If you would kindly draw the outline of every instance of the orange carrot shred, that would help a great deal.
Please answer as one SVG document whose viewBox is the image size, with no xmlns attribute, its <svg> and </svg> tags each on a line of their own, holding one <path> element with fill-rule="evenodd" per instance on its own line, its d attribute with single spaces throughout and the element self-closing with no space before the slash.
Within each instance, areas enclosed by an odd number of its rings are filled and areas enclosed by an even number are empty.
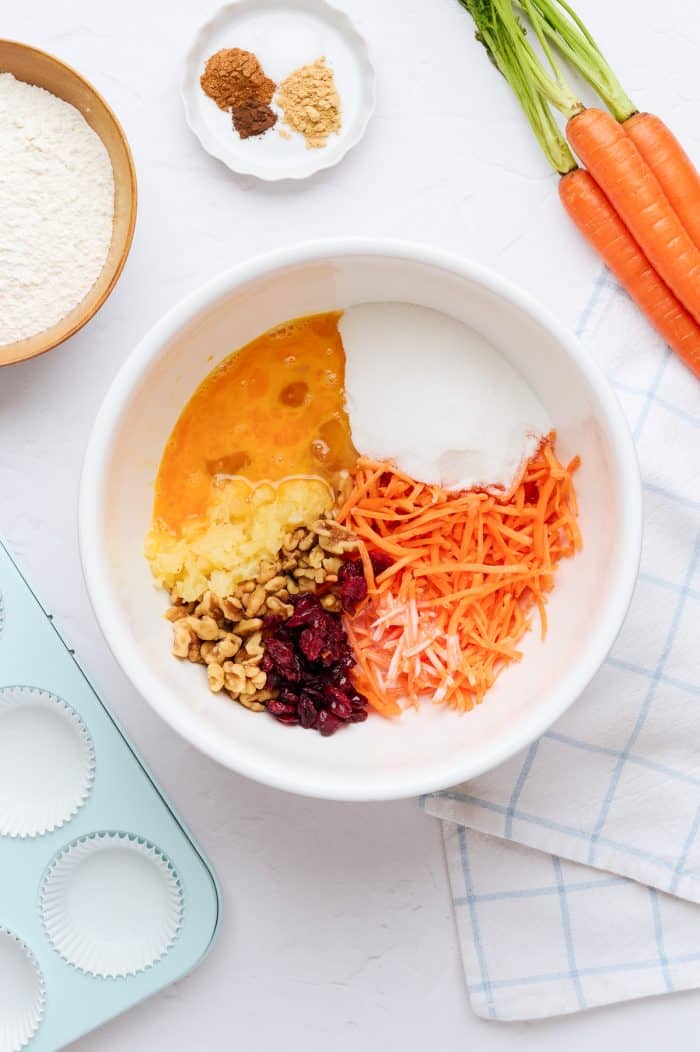
<svg viewBox="0 0 700 1052">
<path fill-rule="evenodd" d="M 388 717 L 398 716 L 406 705 L 417 705 L 422 697 L 464 712 L 480 702 L 503 668 L 522 657 L 518 645 L 531 626 L 533 612 L 538 612 L 542 638 L 547 628 L 545 595 L 552 589 L 557 562 L 582 548 L 572 476 L 581 465 L 577 456 L 566 467 L 556 458 L 554 433 L 543 439 L 536 453 L 527 463 L 517 484 L 507 494 L 448 492 L 438 486 L 419 483 L 387 463 L 359 458 L 351 491 L 338 519 L 360 538 L 359 551 L 370 595 L 353 616 L 345 618 L 346 629 L 357 658 L 352 680 L 375 710 Z M 391 565 L 375 577 L 370 557 L 377 552 L 389 557 Z"/>
</svg>

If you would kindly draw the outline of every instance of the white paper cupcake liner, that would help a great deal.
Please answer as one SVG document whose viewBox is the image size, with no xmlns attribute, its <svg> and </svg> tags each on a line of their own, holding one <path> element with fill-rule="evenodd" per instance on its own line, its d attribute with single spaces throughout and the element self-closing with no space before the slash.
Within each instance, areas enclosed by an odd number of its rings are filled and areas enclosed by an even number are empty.
<svg viewBox="0 0 700 1052">
<path fill-rule="evenodd" d="M 128 977 L 156 965 L 173 945 L 182 923 L 183 898 L 180 880 L 168 858 L 157 847 L 141 838 L 125 833 L 107 832 L 80 838 L 61 851 L 51 864 L 42 884 L 41 909 L 45 929 L 53 946 L 65 961 L 91 976 L 107 978 Z"/>
<path fill-rule="evenodd" d="M 39 1028 L 44 1013 L 45 999 L 44 981 L 35 957 L 23 941 L 7 929 L 0 927 L 0 1052 L 20 1052 L 31 1040 Z"/>
<path fill-rule="evenodd" d="M 88 797 L 94 780 L 95 758 L 93 743 L 86 727 L 79 715 L 60 698 L 43 690 L 20 686 L 0 688 L 0 835 L 12 837 L 36 837 L 57 829 L 73 817 Z"/>
</svg>

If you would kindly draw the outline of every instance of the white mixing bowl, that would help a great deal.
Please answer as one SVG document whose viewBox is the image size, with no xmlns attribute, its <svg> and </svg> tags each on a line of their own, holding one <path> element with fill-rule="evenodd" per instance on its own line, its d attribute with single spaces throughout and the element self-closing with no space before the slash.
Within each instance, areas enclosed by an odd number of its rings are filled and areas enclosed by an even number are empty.
<svg viewBox="0 0 700 1052">
<path fill-rule="evenodd" d="M 496 766 L 541 734 L 580 694 L 603 661 L 624 619 L 636 577 L 641 539 L 640 483 L 634 448 L 619 406 L 597 367 L 569 333 L 529 297 L 482 268 L 433 249 L 392 242 L 345 240 L 300 245 L 245 263 L 211 281 L 169 312 L 136 347 L 114 380 L 96 420 L 85 461 L 80 502 L 80 540 L 86 580 L 96 615 L 113 653 L 139 692 L 185 739 L 226 766 L 252 778 L 289 791 L 333 799 L 360 800 L 406 797 L 450 786 Z M 477 329 L 525 376 L 555 423 L 562 459 L 580 453 L 583 465 L 577 478 L 584 551 L 561 565 L 549 604 L 550 629 L 544 645 L 535 631 L 526 639 L 524 660 L 503 673 L 481 707 L 463 716 L 426 705 L 391 722 L 376 716 L 326 739 L 315 733 L 284 726 L 263 714 L 254 714 L 208 690 L 202 669 L 171 657 L 171 627 L 163 618 L 165 595 L 154 588 L 142 551 L 152 507 L 154 481 L 166 438 L 195 388 L 220 360 L 273 325 L 296 316 L 339 309 L 365 301 L 405 301 L 441 310 Z M 421 419 L 415 420 L 416 441 L 420 443 Z"/>
</svg>

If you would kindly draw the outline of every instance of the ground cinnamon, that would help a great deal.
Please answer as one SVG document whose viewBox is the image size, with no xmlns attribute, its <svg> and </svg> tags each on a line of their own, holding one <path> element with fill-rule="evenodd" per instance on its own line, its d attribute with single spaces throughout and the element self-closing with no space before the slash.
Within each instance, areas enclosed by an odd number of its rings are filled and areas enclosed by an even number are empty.
<svg viewBox="0 0 700 1052">
<path fill-rule="evenodd" d="M 269 106 L 276 88 L 275 82 L 266 76 L 258 59 L 252 52 L 238 48 L 220 49 L 209 58 L 200 80 L 202 89 L 223 110 L 232 110 L 233 124 L 242 139 L 262 134 L 276 123 L 277 116 Z"/>
</svg>

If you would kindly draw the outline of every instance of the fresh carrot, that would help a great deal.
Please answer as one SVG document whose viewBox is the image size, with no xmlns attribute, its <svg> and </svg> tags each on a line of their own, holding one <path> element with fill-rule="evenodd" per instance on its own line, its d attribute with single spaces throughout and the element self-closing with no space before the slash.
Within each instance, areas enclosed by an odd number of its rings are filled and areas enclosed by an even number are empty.
<svg viewBox="0 0 700 1052">
<path fill-rule="evenodd" d="M 657 179 L 632 140 L 610 114 L 591 106 L 567 122 L 567 137 L 572 147 L 607 197 L 657 272 L 697 321 L 700 321 L 700 252 L 675 212 Z"/>
<path fill-rule="evenodd" d="M 699 357 L 700 251 L 696 248 L 638 150 L 616 121 L 599 111 L 585 110 L 555 64 L 549 45 L 551 40 L 601 92 L 619 120 L 628 119 L 635 109 L 585 29 L 564 0 L 459 0 L 475 20 L 479 39 L 517 97 L 550 164 L 561 177 L 560 196 L 569 215 L 670 346 L 697 375 Z M 567 116 L 568 129 L 592 170 L 589 174 L 580 170 L 553 117 L 549 102 Z M 514 3 L 529 16 L 553 72 L 550 76 L 531 47 L 514 12 Z M 627 181 L 635 174 L 662 225 L 654 229 L 650 211 L 640 219 L 640 202 Z M 662 278 L 656 261 L 663 254 L 663 272 L 675 275 L 677 285 L 695 307 L 690 310 Z M 640 235 L 657 246 L 656 259 L 646 255 L 639 243 Z M 597 126 L 613 140 L 597 149 L 593 138 Z M 559 7 L 571 14 L 571 21 L 562 18 Z M 615 150 L 622 155 L 614 166 L 611 159 Z M 608 195 L 599 184 L 607 181 Z"/>
<path fill-rule="evenodd" d="M 700 174 L 676 137 L 661 119 L 651 113 L 637 112 L 627 119 L 623 125 L 625 132 L 632 140 L 646 162 L 655 174 L 663 190 L 694 243 L 700 249 Z"/>
<path fill-rule="evenodd" d="M 519 8 L 526 12 L 540 38 L 544 36 L 555 44 L 567 60 L 591 85 L 632 140 L 658 180 L 671 205 L 696 246 L 700 249 L 700 175 L 674 134 L 658 116 L 640 112 L 622 87 L 616 75 L 587 27 L 566 0 L 515 0 Z"/>
<path fill-rule="evenodd" d="M 628 291 L 638 306 L 663 337 L 696 375 L 700 378 L 700 327 L 657 274 L 608 200 L 588 172 L 577 169 L 561 178 L 559 186 L 560 198 L 569 216 L 592 247 L 596 250 L 619 281 Z"/>
<path fill-rule="evenodd" d="M 358 661 L 353 673 L 354 683 L 377 711 L 387 716 L 399 715 L 404 704 L 417 705 L 422 696 L 463 711 L 480 702 L 502 669 L 522 656 L 517 646 L 530 627 L 532 611 L 539 611 L 542 634 L 546 631 L 545 595 L 553 587 L 553 574 L 558 562 L 581 548 L 572 476 L 578 467 L 578 459 L 563 467 L 554 455 L 554 435 L 545 438 L 508 497 L 479 491 L 456 494 L 403 477 L 393 466 L 360 458 L 355 472 L 353 489 L 338 518 L 359 537 L 363 566 L 371 566 L 371 553 L 381 552 L 396 561 L 376 578 L 368 573 L 369 598 L 354 616 L 346 618 L 346 630 Z"/>
</svg>

